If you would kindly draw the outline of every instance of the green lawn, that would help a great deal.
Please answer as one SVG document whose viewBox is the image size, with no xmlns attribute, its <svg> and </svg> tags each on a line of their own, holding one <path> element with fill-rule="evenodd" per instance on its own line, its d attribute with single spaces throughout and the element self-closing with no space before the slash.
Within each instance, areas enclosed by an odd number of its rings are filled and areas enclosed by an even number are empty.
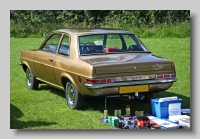
<svg viewBox="0 0 200 139">
<path fill-rule="evenodd" d="M 22 69 L 18 64 L 19 61 L 20 51 L 24 49 L 32 49 L 38 48 L 44 39 L 45 38 L 11 38 L 10 41 L 10 128 L 13 129 L 115 129 L 115 128 L 107 124 L 100 122 L 100 120 L 103 116 L 103 110 L 105 109 L 104 98 L 98 98 L 88 99 L 88 102 L 84 110 L 72 110 L 67 107 L 64 95 L 64 92 L 54 88 L 48 85 L 40 85 L 39 91 L 33 91 L 26 88 L 25 78 L 25 74 Z M 182 108 L 190 108 L 190 38 L 166 38 L 162 39 L 156 38 L 158 39 L 141 39 L 152 52 L 152 53 L 166 58 L 171 60 L 175 63 L 177 74 L 178 81 L 174 83 L 172 87 L 168 90 L 155 95 L 155 97 L 162 97 L 177 96 L 182 99 Z M 150 103 L 144 103 L 138 102 L 134 100 L 129 100 L 117 98 L 107 98 L 107 107 L 109 115 L 114 115 L 114 109 L 121 109 L 122 115 L 125 114 L 125 106 L 130 103 L 131 109 L 131 114 L 134 114 L 135 110 L 140 111 L 140 110 L 151 113 L 151 107 Z"/>
</svg>

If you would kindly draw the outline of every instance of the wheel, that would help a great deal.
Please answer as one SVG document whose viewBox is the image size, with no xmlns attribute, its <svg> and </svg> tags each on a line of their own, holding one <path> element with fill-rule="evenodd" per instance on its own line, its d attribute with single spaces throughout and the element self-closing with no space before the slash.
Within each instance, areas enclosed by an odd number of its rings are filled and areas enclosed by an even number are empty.
<svg viewBox="0 0 200 139">
<path fill-rule="evenodd" d="M 26 70 L 26 84 L 28 89 L 33 90 L 37 90 L 39 85 L 39 82 L 31 72 L 28 67 Z"/>
<path fill-rule="evenodd" d="M 71 108 L 74 109 L 81 109 L 83 107 L 84 103 L 84 97 L 80 94 L 76 88 L 71 82 L 67 82 L 66 87 L 65 93 L 66 101 L 67 105 Z"/>
</svg>

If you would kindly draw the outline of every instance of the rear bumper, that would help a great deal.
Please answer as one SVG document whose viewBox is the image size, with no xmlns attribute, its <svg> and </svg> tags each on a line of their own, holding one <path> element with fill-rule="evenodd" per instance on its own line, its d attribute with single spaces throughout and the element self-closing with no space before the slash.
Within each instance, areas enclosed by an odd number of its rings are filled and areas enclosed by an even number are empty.
<svg viewBox="0 0 200 139">
<path fill-rule="evenodd" d="M 136 81 L 122 82 L 106 83 L 89 84 L 87 83 L 86 82 L 85 87 L 93 89 L 104 88 L 116 87 L 125 86 L 141 85 L 150 84 L 148 85 L 154 84 L 158 84 L 169 83 L 176 82 L 177 80 L 177 78 L 169 78 L 171 79 L 166 79 L 150 80 L 146 80 Z"/>
</svg>

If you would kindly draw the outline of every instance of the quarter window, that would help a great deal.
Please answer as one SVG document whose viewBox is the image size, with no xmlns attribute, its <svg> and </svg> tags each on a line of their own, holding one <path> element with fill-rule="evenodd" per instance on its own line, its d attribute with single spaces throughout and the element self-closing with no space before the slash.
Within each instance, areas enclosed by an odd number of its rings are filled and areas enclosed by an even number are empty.
<svg viewBox="0 0 200 139">
<path fill-rule="evenodd" d="M 47 41 L 44 45 L 42 49 L 42 50 L 47 52 L 56 53 L 57 48 L 62 34 L 53 34 Z"/>
<path fill-rule="evenodd" d="M 62 40 L 61 43 L 58 53 L 62 55 L 70 56 L 69 55 L 69 36 L 67 35 L 65 35 Z"/>
</svg>

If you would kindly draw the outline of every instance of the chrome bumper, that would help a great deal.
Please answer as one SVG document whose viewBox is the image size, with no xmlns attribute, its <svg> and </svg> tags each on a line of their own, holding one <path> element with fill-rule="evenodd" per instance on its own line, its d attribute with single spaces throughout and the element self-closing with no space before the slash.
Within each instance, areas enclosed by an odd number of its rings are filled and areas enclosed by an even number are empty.
<svg viewBox="0 0 200 139">
<path fill-rule="evenodd" d="M 120 82 L 108 83 L 104 83 L 90 84 L 86 83 L 85 86 L 85 87 L 90 88 L 100 88 L 113 87 L 126 86 L 137 85 L 152 84 L 167 83 L 176 82 L 177 80 L 177 78 L 174 78 L 170 79 L 166 79 L 150 80 L 134 81 L 124 82 Z"/>
</svg>

